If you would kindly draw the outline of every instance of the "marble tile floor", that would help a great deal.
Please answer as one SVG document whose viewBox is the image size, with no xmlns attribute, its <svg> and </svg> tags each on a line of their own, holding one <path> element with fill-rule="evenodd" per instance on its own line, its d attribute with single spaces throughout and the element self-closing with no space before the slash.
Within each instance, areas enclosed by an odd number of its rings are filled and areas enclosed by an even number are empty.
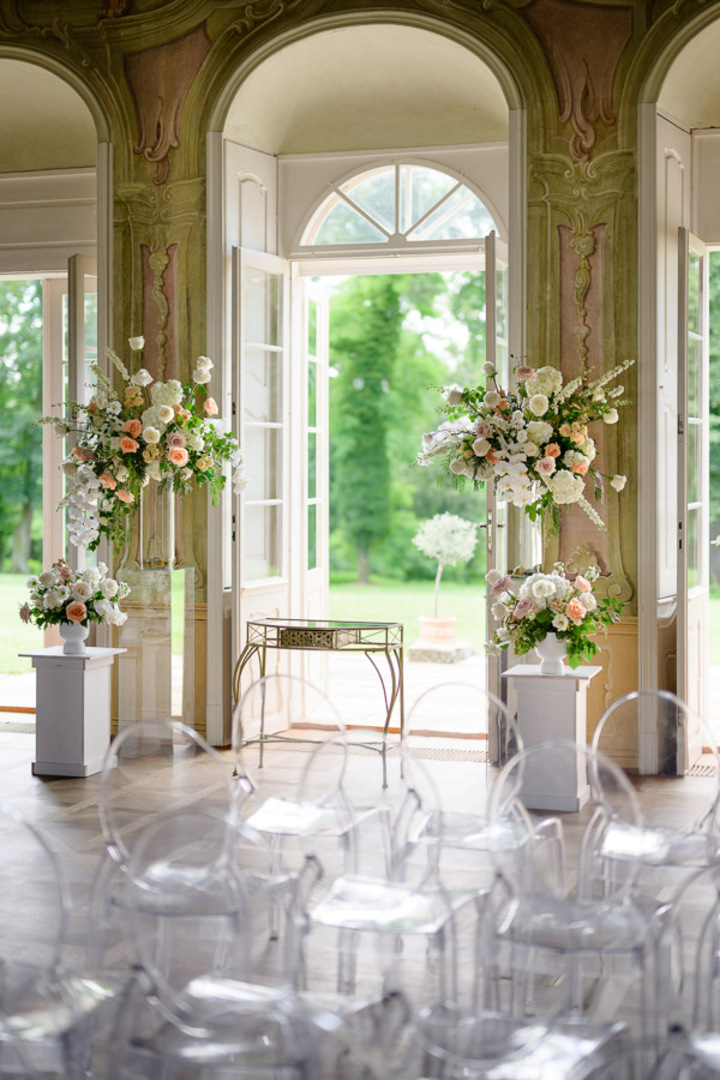
<svg viewBox="0 0 720 1080">
<path fill-rule="evenodd" d="M 72 916 L 67 937 L 66 960 L 68 964 L 82 963 L 91 884 L 104 847 L 97 814 L 98 777 L 45 779 L 31 776 L 30 764 L 34 755 L 34 737 L 28 734 L 0 733 L 0 787 L 2 803 L 11 805 L 42 830 L 54 850 L 58 853 L 72 898 Z M 675 779 L 638 778 L 634 779 L 646 819 L 653 823 L 693 821 L 713 794 L 715 781 L 704 776 Z M 432 753 L 422 759 L 446 806 L 461 810 L 472 807 L 478 784 L 477 743 L 453 740 L 453 760 L 434 760 Z M 387 792 L 381 791 L 378 755 L 359 750 L 350 757 L 348 780 L 351 797 L 368 806 L 398 798 L 398 760 L 390 760 L 390 786 Z M 574 855 L 587 814 L 562 815 L 568 852 L 568 872 L 572 875 Z M 295 767 L 300 754 L 282 747 L 270 751 L 272 770 Z M 330 988 L 333 982 L 334 958 L 320 954 L 314 967 Z M 663 900 L 676 884 L 661 874 L 651 888 L 656 900 Z M 621 1002 L 623 1018 L 632 1022 L 634 1015 L 632 1002 Z M 467 957 L 472 949 L 470 936 L 460 940 L 460 955 Z M 12 865 L 13 852 L 2 852 L 5 865 Z M 607 1009 L 607 994 L 598 994 L 598 1001 Z M 233 763 L 229 752 L 224 752 L 230 772 Z M 270 769 L 263 781 L 272 788 Z M 428 740 L 428 748 L 437 748 L 437 740 Z M 463 747 L 468 748 L 467 760 L 461 760 Z M 421 952 L 416 961 L 422 965 L 426 958 Z M 618 1007 L 619 998 L 612 1000 L 612 1007 Z"/>
</svg>

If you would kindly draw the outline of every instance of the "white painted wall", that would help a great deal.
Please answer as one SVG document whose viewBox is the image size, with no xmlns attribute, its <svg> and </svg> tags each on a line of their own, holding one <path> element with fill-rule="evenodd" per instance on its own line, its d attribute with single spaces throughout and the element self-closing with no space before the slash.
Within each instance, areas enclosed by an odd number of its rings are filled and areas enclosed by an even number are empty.
<svg viewBox="0 0 720 1080">
<path fill-rule="evenodd" d="M 706 245 L 720 245 L 720 200 L 717 195 L 720 184 L 720 129 L 698 130 L 692 132 L 692 174 L 693 178 L 692 191 L 692 230 Z"/>
</svg>

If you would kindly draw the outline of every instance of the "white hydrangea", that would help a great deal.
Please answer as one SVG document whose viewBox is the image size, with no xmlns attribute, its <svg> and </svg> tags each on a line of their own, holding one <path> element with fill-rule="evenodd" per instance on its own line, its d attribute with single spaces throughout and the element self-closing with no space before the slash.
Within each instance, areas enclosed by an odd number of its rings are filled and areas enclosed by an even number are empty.
<svg viewBox="0 0 720 1080">
<path fill-rule="evenodd" d="M 587 464 L 588 460 L 584 453 L 576 450 L 567 450 L 562 457 L 562 463 L 567 469 L 571 469 L 577 464 L 583 463 Z"/>
<path fill-rule="evenodd" d="M 151 388 L 150 393 L 153 404 L 157 406 L 172 406 L 181 404 L 183 394 L 182 385 L 178 380 L 172 379 L 164 383 L 155 383 Z"/>
<path fill-rule="evenodd" d="M 544 366 L 536 370 L 535 374 L 525 382 L 525 386 L 529 397 L 540 394 L 550 397 L 562 389 L 563 382 L 561 372 L 557 369 L 550 366 Z"/>
<path fill-rule="evenodd" d="M 551 425 L 544 421 L 535 420 L 530 422 L 527 426 L 528 439 L 539 446 L 548 442 L 551 438 L 553 434 L 553 429 Z"/>
<path fill-rule="evenodd" d="M 550 491 L 554 500 L 558 504 L 570 504 L 578 501 L 582 498 L 584 489 L 584 481 L 582 476 L 570 473 L 564 468 L 545 480 L 545 484 Z"/>
</svg>

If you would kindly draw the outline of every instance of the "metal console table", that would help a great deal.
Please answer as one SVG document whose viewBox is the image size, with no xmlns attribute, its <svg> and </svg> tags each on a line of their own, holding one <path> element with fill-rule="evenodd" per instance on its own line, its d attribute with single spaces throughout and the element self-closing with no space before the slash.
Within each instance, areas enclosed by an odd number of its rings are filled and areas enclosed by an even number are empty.
<svg viewBox="0 0 720 1080">
<path fill-rule="evenodd" d="M 254 655 L 258 656 L 261 679 L 265 675 L 267 650 L 306 650 L 336 652 L 363 652 L 380 678 L 385 707 L 385 716 L 381 743 L 369 741 L 356 744 L 365 748 L 378 751 L 382 756 L 383 788 L 387 787 L 387 739 L 393 710 L 398 706 L 400 734 L 403 730 L 404 716 L 403 624 L 391 622 L 370 622 L 269 618 L 248 621 L 246 643 L 236 664 L 233 677 L 233 697 L 235 704 L 239 699 L 242 672 Z M 262 745 L 269 741 L 290 742 L 299 741 L 282 735 L 264 733 L 264 717 L 261 717 L 260 734 L 246 743 L 259 742 L 261 747 L 260 766 L 262 766 Z M 384 657 L 388 670 L 385 674 L 375 657 Z"/>
</svg>

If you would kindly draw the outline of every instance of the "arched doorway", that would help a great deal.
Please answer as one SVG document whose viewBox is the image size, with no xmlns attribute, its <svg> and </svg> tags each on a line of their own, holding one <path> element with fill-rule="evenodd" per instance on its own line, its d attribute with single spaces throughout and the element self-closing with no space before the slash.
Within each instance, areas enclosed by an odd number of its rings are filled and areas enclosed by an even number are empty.
<svg viewBox="0 0 720 1080">
<path fill-rule="evenodd" d="M 58 466 L 64 447 L 48 428 L 38 429 L 34 422 L 42 414 L 61 410 L 63 401 L 80 396 L 88 380 L 88 364 L 97 360 L 107 338 L 109 261 L 110 253 L 103 239 L 108 235 L 111 159 L 106 127 L 97 104 L 75 78 L 36 64 L 32 54 L 0 55 L 0 284 L 3 293 L 4 390 L 13 396 L 13 408 L 3 407 L 3 423 L 13 427 L 2 434 L 4 447 L 24 439 L 11 486 L 4 482 L 4 506 L 2 594 L 6 605 L 2 620 L 8 635 L 0 661 L 0 675 L 8 673 L 3 692 L 3 706 L 31 708 L 34 697 L 34 677 L 29 660 L 18 660 L 16 652 L 43 646 L 43 634 L 17 621 L 17 599 L 25 599 L 27 573 L 67 553 L 62 517 L 54 511 L 64 491 Z"/>
<path fill-rule="evenodd" d="M 357 274 L 359 259 L 374 273 L 384 259 L 398 261 L 398 245 L 412 246 L 411 228 L 390 228 L 396 247 L 382 254 L 370 244 L 330 251 L 313 233 L 313 220 L 331 189 L 346 209 L 350 205 L 343 185 L 402 168 L 423 169 L 453 178 L 450 187 L 461 198 L 482 191 L 510 248 L 510 352 L 522 353 L 524 209 L 516 177 L 523 174 L 523 115 L 509 108 L 496 73 L 468 49 L 426 28 L 381 24 L 322 30 L 284 47 L 257 65 L 239 87 L 223 121 L 223 132 L 209 138 L 210 208 L 223 206 L 209 221 L 210 296 L 217 298 L 208 320 L 215 325 L 214 350 L 227 358 L 223 385 L 228 415 L 237 395 L 243 300 L 229 274 L 234 246 L 236 281 L 250 268 L 262 278 L 262 304 L 274 314 L 270 336 L 253 343 L 271 351 L 302 384 L 303 314 L 295 301 L 302 279 L 335 261 L 334 268 Z M 234 517 L 237 554 L 220 550 L 221 538 L 210 539 L 218 553 L 218 589 L 235 590 L 233 655 L 237 655 L 245 620 L 252 611 L 302 614 L 308 592 L 301 584 L 307 568 L 307 488 L 301 470 L 305 389 L 288 390 L 277 416 L 265 425 L 277 433 L 260 486 L 235 507 L 228 502 L 224 514 Z M 426 258 L 428 269 L 444 265 L 464 247 L 478 255 L 477 238 L 425 234 L 411 258 Z M 259 576 L 248 575 L 243 559 L 251 549 L 246 536 L 249 521 L 260 544 L 274 546 L 275 557 L 255 559 Z M 222 708 L 213 713 L 211 703 L 207 727 L 214 741 L 222 740 Z M 278 320 L 279 295 L 293 283 L 293 310 Z M 220 623 L 221 613 L 209 611 L 209 621 Z M 228 685 L 219 664 L 217 685 Z"/>
</svg>

